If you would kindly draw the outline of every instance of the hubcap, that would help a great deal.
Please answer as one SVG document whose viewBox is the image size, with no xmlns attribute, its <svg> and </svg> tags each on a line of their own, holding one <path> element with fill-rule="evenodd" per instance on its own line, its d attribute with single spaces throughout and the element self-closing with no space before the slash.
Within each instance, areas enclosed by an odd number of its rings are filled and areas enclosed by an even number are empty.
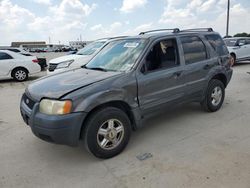
<svg viewBox="0 0 250 188">
<path fill-rule="evenodd" d="M 213 105 L 216 106 L 220 104 L 222 97 L 222 91 L 221 87 L 218 86 L 214 88 L 212 92 L 211 98 L 212 102 Z"/>
<path fill-rule="evenodd" d="M 26 72 L 22 70 L 19 70 L 15 73 L 15 77 L 19 80 L 24 80 L 26 77 Z"/>
<path fill-rule="evenodd" d="M 124 136 L 124 127 L 122 123 L 119 120 L 115 119 L 110 119 L 106 121 L 100 126 L 100 127 L 97 134 L 97 140 L 98 144 L 102 149 L 109 150 L 113 149 L 118 146 L 121 142 Z"/>
</svg>

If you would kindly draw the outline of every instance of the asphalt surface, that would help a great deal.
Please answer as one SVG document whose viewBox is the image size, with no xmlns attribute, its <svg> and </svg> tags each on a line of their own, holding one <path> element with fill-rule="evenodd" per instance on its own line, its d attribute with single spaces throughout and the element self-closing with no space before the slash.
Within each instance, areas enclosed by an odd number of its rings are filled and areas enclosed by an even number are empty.
<svg viewBox="0 0 250 188">
<path fill-rule="evenodd" d="M 19 104 L 22 93 L 29 82 L 19 83 L 9 80 L 0 82 L 0 188 L 11 187 L 31 188 L 38 187 L 91 187 L 95 188 L 102 187 L 176 187 L 201 187 L 250 188 L 250 182 L 250 75 L 246 73 L 250 71 L 250 63 L 233 67 L 234 73 L 231 82 L 226 90 L 226 96 L 224 104 L 221 110 L 215 113 L 207 113 L 201 110 L 199 104 L 190 104 L 167 112 L 148 121 L 145 127 L 133 133 L 127 148 L 117 157 L 107 160 L 100 160 L 85 151 L 82 146 L 75 148 L 47 143 L 35 137 L 28 126 L 22 121 L 19 111 Z"/>
</svg>

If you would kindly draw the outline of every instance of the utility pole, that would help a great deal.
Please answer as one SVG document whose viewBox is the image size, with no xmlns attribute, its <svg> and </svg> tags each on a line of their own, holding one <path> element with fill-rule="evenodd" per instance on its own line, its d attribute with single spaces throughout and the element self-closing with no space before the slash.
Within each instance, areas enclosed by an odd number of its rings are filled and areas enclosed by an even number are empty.
<svg viewBox="0 0 250 188">
<path fill-rule="evenodd" d="M 226 32 L 226 36 L 229 36 L 229 19 L 230 15 L 229 17 L 230 11 L 230 0 L 228 0 L 227 14 L 227 19 Z"/>
</svg>

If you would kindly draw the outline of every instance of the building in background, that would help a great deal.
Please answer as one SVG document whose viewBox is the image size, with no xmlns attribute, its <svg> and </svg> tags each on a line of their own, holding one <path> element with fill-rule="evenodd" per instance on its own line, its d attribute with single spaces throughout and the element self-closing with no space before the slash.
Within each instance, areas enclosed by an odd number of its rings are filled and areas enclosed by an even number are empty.
<svg viewBox="0 0 250 188">
<path fill-rule="evenodd" d="M 44 41 L 33 41 L 29 42 L 13 42 L 11 43 L 11 47 L 17 47 L 17 48 L 21 47 L 26 48 L 24 47 L 28 46 L 32 48 L 46 47 L 46 42 Z"/>
</svg>

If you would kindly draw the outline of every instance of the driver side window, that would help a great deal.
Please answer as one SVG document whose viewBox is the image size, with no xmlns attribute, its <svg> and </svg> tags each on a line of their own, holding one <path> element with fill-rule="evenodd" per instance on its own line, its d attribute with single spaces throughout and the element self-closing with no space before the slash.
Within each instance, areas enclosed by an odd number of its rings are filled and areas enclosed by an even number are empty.
<svg viewBox="0 0 250 188">
<path fill-rule="evenodd" d="M 177 44 L 175 39 L 166 39 L 168 40 L 163 40 L 161 41 L 156 43 L 150 50 L 147 55 L 145 60 L 144 69 L 142 72 L 153 72 L 151 71 L 166 69 L 178 66 L 179 64 L 178 52 L 177 48 Z"/>
</svg>

